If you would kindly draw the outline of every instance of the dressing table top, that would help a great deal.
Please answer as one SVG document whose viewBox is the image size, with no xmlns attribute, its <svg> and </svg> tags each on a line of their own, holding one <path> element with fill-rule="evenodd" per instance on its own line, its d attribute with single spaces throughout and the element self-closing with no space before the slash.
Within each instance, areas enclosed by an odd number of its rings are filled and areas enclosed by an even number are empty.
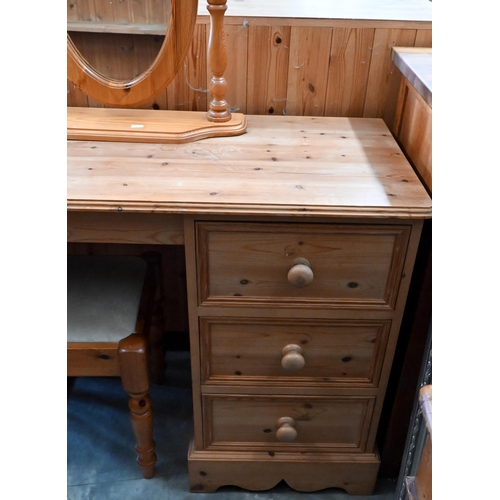
<svg viewBox="0 0 500 500">
<path fill-rule="evenodd" d="M 358 118 L 263 116 L 248 116 L 247 133 L 236 137 L 207 139 L 185 144 L 154 144 L 78 141 L 68 141 L 68 210 L 76 211 L 248 215 L 368 217 L 385 218 L 431 218 L 431 200 L 382 119 Z"/>
</svg>

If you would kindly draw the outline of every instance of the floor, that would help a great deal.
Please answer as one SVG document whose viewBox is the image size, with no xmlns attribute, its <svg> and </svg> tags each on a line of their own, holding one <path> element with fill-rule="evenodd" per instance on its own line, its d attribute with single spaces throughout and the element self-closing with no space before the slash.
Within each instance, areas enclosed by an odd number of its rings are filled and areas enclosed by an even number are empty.
<svg viewBox="0 0 500 500">
<path fill-rule="evenodd" d="M 213 493 L 190 493 L 187 472 L 187 448 L 192 435 L 189 353 L 181 352 L 167 352 L 167 384 L 152 386 L 150 393 L 152 399 L 155 422 L 154 430 L 158 458 L 155 477 L 149 480 L 143 479 L 135 460 L 133 437 L 128 414 L 127 397 L 121 386 L 119 378 L 77 378 L 67 404 L 67 500 L 111 500 L 144 499 L 181 500 L 185 499 L 200 500 L 208 499 L 215 500 L 270 500 L 274 499 L 303 500 L 327 499 L 336 500 L 395 500 L 396 480 L 383 479 L 378 482 L 375 494 L 371 496 L 350 496 L 341 490 L 332 488 L 313 493 L 298 493 L 282 482 L 271 490 L 263 492 L 250 492 L 234 487 L 224 487 Z"/>
</svg>

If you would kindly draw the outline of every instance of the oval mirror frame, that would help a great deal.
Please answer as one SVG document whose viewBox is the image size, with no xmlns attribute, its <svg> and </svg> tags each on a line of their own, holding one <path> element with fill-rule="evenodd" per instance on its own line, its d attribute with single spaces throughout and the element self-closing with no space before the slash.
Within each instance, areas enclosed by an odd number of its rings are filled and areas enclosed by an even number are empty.
<svg viewBox="0 0 500 500">
<path fill-rule="evenodd" d="M 148 70 L 130 81 L 121 81 L 108 78 L 98 72 L 89 65 L 73 43 L 68 33 L 67 37 L 67 78 L 88 96 L 106 105 L 118 107 L 128 107 L 143 104 L 168 86 L 178 72 L 190 46 L 193 36 L 197 16 L 198 0 L 172 0 L 171 7 L 171 13 L 166 36 L 159 53 Z"/>
</svg>

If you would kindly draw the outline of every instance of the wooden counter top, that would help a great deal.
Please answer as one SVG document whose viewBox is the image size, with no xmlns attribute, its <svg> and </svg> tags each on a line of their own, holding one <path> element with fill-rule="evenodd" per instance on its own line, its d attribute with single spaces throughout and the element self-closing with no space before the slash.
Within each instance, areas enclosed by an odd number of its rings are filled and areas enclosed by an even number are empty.
<svg viewBox="0 0 500 500">
<path fill-rule="evenodd" d="M 313 216 L 427 218 L 431 216 L 431 201 L 382 119 L 267 116 L 248 116 L 248 128 L 246 134 L 236 137 L 207 139 L 182 145 L 68 141 L 68 210 L 110 212 L 119 211 L 169 213 Z"/>
<path fill-rule="evenodd" d="M 420 48 L 394 47 L 392 51 L 392 58 L 396 66 L 429 106 L 432 107 L 432 48 Z"/>
</svg>

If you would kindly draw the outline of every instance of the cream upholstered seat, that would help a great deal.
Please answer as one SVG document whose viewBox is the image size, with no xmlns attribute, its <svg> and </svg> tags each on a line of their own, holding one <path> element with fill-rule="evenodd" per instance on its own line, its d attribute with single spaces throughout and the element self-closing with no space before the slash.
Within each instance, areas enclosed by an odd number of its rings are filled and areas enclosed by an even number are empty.
<svg viewBox="0 0 500 500">
<path fill-rule="evenodd" d="M 137 318 L 139 313 L 139 307 L 147 271 L 147 264 L 144 259 L 135 257 L 111 256 L 69 256 L 67 269 L 68 287 L 67 301 L 68 321 L 67 342 L 117 342 L 126 335 L 135 332 Z"/>
<path fill-rule="evenodd" d="M 148 335 L 155 296 L 155 281 L 150 268 L 145 260 L 139 257 L 117 256 L 68 256 L 67 277 L 68 288 L 67 299 L 67 355 L 67 375 L 72 377 L 79 376 L 120 376 L 123 387 L 130 397 L 129 406 L 136 443 L 137 460 L 142 469 L 143 477 L 148 478 L 153 476 L 156 459 L 154 442 L 152 438 L 152 417 L 149 390 Z"/>
</svg>

